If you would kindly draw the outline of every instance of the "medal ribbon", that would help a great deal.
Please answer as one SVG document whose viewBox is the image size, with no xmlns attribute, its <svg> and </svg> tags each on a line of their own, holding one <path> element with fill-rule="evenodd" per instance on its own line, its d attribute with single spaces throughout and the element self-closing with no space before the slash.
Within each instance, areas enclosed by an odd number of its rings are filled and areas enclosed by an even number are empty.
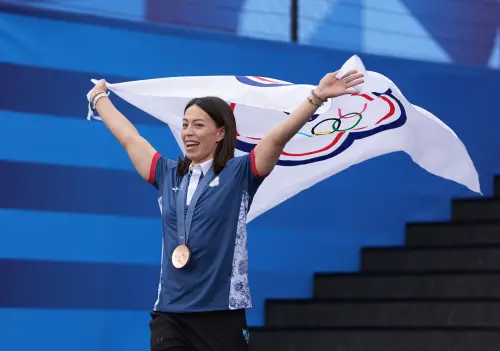
<svg viewBox="0 0 500 351">
<path fill-rule="evenodd" d="M 177 228 L 179 241 L 179 245 L 186 245 L 189 237 L 195 206 L 205 187 L 208 185 L 215 175 L 212 166 L 207 173 L 200 181 L 189 205 L 186 216 L 184 216 L 184 211 L 186 204 L 186 195 L 189 175 L 187 173 L 182 179 L 180 188 L 177 195 Z"/>
</svg>

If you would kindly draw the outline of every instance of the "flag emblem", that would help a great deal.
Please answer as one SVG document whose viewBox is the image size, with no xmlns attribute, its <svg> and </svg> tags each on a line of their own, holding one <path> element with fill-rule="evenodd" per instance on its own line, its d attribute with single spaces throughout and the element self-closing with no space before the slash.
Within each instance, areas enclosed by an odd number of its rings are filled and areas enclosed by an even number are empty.
<svg viewBox="0 0 500 351">
<path fill-rule="evenodd" d="M 405 108 L 398 98 L 389 89 L 382 93 L 375 92 L 349 96 L 352 101 L 349 105 L 354 107 L 349 112 L 343 108 L 331 109 L 336 112 L 335 116 L 327 113 L 314 115 L 302 129 L 296 137 L 310 138 L 315 147 L 311 147 L 310 143 L 300 145 L 308 149 L 285 148 L 278 162 L 280 166 L 297 166 L 326 160 L 334 157 L 347 150 L 357 141 L 374 135 L 390 129 L 398 128 L 404 125 L 407 119 Z M 249 152 L 259 143 L 260 138 L 249 136 L 243 136 L 238 132 L 237 149 L 244 152 Z M 238 107 L 234 102 L 231 106 L 238 121 Z M 282 112 L 288 114 L 290 112 Z"/>
</svg>

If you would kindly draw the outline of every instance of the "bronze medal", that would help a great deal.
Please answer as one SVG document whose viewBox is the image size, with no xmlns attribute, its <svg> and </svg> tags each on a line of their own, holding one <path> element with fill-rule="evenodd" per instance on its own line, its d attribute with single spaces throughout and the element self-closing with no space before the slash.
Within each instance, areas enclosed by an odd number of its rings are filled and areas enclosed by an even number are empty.
<svg viewBox="0 0 500 351">
<path fill-rule="evenodd" d="M 191 254 L 187 245 L 191 228 L 194 210 L 198 200 L 203 190 L 215 176 L 213 169 L 212 167 L 199 183 L 185 213 L 186 201 L 186 195 L 189 175 L 184 175 L 179 188 L 176 201 L 177 232 L 179 241 L 179 245 L 175 249 L 172 255 L 172 263 L 175 268 L 183 268 L 188 264 L 191 258 Z"/>
<path fill-rule="evenodd" d="M 172 255 L 172 263 L 175 268 L 182 268 L 188 264 L 190 257 L 190 253 L 189 248 L 185 245 L 180 245 L 178 246 L 177 246 Z"/>
</svg>

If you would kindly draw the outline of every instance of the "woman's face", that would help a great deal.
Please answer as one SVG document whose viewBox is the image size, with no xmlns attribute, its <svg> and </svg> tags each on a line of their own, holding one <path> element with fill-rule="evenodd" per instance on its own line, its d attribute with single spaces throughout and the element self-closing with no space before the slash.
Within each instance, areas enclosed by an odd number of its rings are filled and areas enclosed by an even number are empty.
<svg viewBox="0 0 500 351">
<path fill-rule="evenodd" d="M 206 161 L 212 158 L 218 142 L 224 138 L 224 128 L 218 128 L 212 118 L 204 111 L 196 105 L 193 105 L 186 110 L 182 126 L 181 137 L 183 141 L 187 156 L 195 165 Z"/>
</svg>

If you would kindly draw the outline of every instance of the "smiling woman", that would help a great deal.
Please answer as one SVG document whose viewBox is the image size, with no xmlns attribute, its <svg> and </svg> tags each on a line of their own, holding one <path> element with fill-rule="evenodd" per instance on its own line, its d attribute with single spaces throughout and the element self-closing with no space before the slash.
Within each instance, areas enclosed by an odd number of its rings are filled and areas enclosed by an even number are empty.
<svg viewBox="0 0 500 351">
<path fill-rule="evenodd" d="M 245 309 L 252 307 L 248 279 L 248 262 L 246 228 L 247 214 L 257 190 L 276 164 L 286 144 L 307 122 L 326 99 L 354 92 L 350 88 L 362 83 L 362 75 L 352 70 L 340 79 L 336 77 L 337 72 L 327 74 L 297 109 L 282 123 L 269 131 L 246 156 L 234 157 L 236 142 L 236 121 L 231 107 L 222 99 L 215 97 L 205 97 L 192 99 L 185 108 L 181 136 L 186 152 L 184 158 L 177 161 L 166 159 L 149 144 L 129 121 L 112 104 L 106 92 L 106 82 L 102 79 L 88 94 L 88 98 L 106 125 L 125 149 L 139 174 L 159 190 L 158 199 L 162 215 L 163 240 L 162 261 L 158 297 L 151 315 L 151 350 L 235 351 L 248 349 L 248 334 Z"/>
<path fill-rule="evenodd" d="M 179 175 L 183 175 L 187 173 L 190 165 L 192 166 L 214 159 L 213 166 L 215 173 L 220 173 L 228 161 L 234 157 L 234 152 L 236 145 L 236 125 L 233 112 L 228 104 L 220 98 L 214 97 L 206 97 L 202 98 L 195 98 L 188 103 L 184 112 L 185 116 L 183 120 L 181 136 L 186 150 L 186 158 L 179 162 Z"/>
</svg>

